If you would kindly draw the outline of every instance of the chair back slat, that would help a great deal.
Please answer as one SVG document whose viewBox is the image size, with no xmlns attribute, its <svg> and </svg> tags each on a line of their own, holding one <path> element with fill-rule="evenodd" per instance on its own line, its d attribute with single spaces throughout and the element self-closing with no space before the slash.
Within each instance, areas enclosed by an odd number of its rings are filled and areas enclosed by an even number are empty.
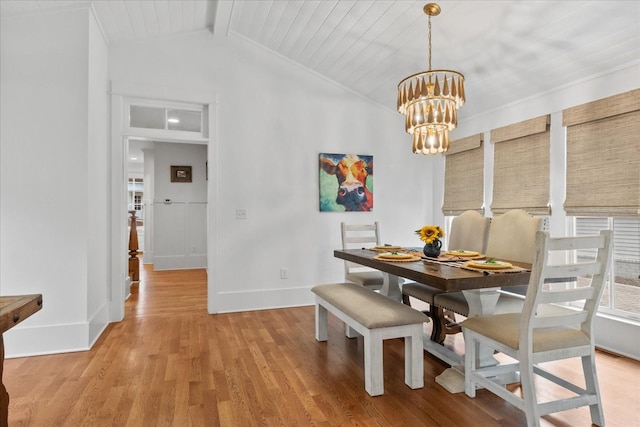
<svg viewBox="0 0 640 427">
<path fill-rule="evenodd" d="M 601 263 L 597 262 L 586 262 L 584 263 L 561 265 L 548 265 L 545 271 L 545 279 L 553 279 L 568 278 L 572 279 L 579 276 L 584 276 L 582 277 L 598 274 L 601 268 Z"/>
<path fill-rule="evenodd" d="M 601 235 L 593 235 L 591 236 L 581 236 L 577 241 L 575 237 L 566 237 L 554 238 L 550 241 L 548 250 L 560 250 L 564 251 L 582 249 L 598 249 L 603 247 L 604 242 Z"/>
<path fill-rule="evenodd" d="M 376 244 L 377 240 L 375 236 L 364 236 L 360 237 L 349 237 L 345 238 L 345 243 L 372 243 Z"/>
<path fill-rule="evenodd" d="M 595 289 L 591 287 L 583 287 L 585 288 L 580 288 L 557 291 L 545 291 L 538 294 L 538 304 L 556 304 L 589 299 L 594 297 Z"/>
<path fill-rule="evenodd" d="M 578 327 L 587 320 L 588 313 L 584 311 L 578 311 L 574 312 L 569 312 L 566 314 L 551 316 L 535 317 L 532 321 L 532 328 L 547 328 L 565 326 L 571 327 L 574 326 Z"/>
</svg>

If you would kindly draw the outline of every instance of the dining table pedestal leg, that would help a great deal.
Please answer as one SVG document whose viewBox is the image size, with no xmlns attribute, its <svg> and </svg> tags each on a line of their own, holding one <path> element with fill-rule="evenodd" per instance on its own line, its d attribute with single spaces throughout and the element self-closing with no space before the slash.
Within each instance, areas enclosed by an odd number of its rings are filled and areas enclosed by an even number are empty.
<svg viewBox="0 0 640 427">
<path fill-rule="evenodd" d="M 402 303 L 402 293 L 400 284 L 400 280 L 398 276 L 388 273 L 383 273 L 383 285 L 379 293 L 386 296 L 389 298 Z"/>
<path fill-rule="evenodd" d="M 467 301 L 469 308 L 469 317 L 483 316 L 493 314 L 500 295 L 497 288 L 488 288 L 484 289 L 464 290 L 463 293 Z M 462 357 L 461 364 L 452 364 L 452 366 L 436 377 L 436 382 L 451 393 L 460 393 L 464 392 L 464 358 Z M 493 356 L 493 350 L 487 347 L 481 346 L 478 352 L 478 366 L 493 366 L 499 363 Z"/>
</svg>

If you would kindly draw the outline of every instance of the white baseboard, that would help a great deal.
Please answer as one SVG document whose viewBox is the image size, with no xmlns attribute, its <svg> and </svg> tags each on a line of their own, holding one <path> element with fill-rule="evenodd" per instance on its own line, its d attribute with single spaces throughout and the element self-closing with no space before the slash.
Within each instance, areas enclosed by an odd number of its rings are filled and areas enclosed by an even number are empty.
<svg viewBox="0 0 640 427">
<path fill-rule="evenodd" d="M 5 346 L 5 356 L 7 359 L 11 358 L 64 353 L 89 350 L 90 346 L 88 340 L 90 327 L 88 322 L 83 323 L 54 325 L 47 325 L 30 327 L 18 326 L 9 330 L 3 334 Z"/>
<path fill-rule="evenodd" d="M 199 255 L 195 254 L 186 256 L 182 255 L 178 256 L 154 256 L 153 261 L 155 271 L 170 270 L 189 269 L 206 268 L 207 264 L 207 255 L 203 254 Z"/>
<path fill-rule="evenodd" d="M 640 324 L 633 321 L 619 318 L 600 313 L 598 313 L 595 320 L 595 345 L 605 350 L 640 361 Z"/>
<path fill-rule="evenodd" d="M 237 312 L 281 308 L 313 305 L 315 300 L 314 295 L 311 291 L 311 287 L 305 287 L 303 288 L 292 288 L 268 290 L 261 290 L 234 292 L 221 292 L 211 297 L 216 299 L 216 304 L 219 313 Z"/>
<path fill-rule="evenodd" d="M 89 320 L 89 324 L 88 337 L 89 348 L 91 348 L 109 324 L 109 305 L 105 303 Z"/>
</svg>

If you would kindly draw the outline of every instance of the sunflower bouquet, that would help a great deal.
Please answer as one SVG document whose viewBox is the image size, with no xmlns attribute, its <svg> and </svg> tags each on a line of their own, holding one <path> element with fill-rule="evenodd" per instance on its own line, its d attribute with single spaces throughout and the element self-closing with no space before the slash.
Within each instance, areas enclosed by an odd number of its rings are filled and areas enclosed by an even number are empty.
<svg viewBox="0 0 640 427">
<path fill-rule="evenodd" d="M 445 236 L 444 230 L 438 226 L 424 226 L 414 232 L 419 236 L 421 240 L 427 244 L 431 244 L 436 240 Z"/>
</svg>

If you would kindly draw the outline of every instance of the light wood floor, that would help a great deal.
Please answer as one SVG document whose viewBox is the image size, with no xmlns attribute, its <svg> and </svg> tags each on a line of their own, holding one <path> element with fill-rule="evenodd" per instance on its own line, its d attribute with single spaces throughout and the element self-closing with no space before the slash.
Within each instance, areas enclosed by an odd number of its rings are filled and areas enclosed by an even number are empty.
<svg viewBox="0 0 640 427">
<path fill-rule="evenodd" d="M 142 284 L 126 303 L 126 319 L 122 322 L 110 325 L 91 351 L 7 360 L 5 364 L 5 382 L 11 398 L 9 426 L 241 426 L 266 425 L 291 426 L 524 426 L 525 421 L 522 413 L 490 393 L 480 390 L 474 400 L 463 394 L 451 395 L 434 382 L 434 378 L 447 366 L 425 353 L 425 388 L 411 391 L 404 383 L 402 340 L 385 340 L 384 355 L 385 395 L 373 398 L 364 391 L 362 339 L 346 339 L 343 334 L 343 325 L 330 315 L 329 343 L 317 343 L 314 337 L 314 308 L 306 307 L 212 315 L 206 313 L 206 274 L 204 270 L 155 272 L 146 265 L 141 274 Z M 640 426 L 640 363 L 599 351 L 597 361 L 607 426 Z M 589 410 L 582 408 L 545 417 L 542 422 L 544 426 L 590 426 Z M 580 365 L 574 360 L 553 366 L 554 370 L 577 376 Z M 554 389 L 544 388 L 543 398 L 557 394 Z M 460 346 L 459 342 L 448 338 L 447 345 Z"/>
</svg>

